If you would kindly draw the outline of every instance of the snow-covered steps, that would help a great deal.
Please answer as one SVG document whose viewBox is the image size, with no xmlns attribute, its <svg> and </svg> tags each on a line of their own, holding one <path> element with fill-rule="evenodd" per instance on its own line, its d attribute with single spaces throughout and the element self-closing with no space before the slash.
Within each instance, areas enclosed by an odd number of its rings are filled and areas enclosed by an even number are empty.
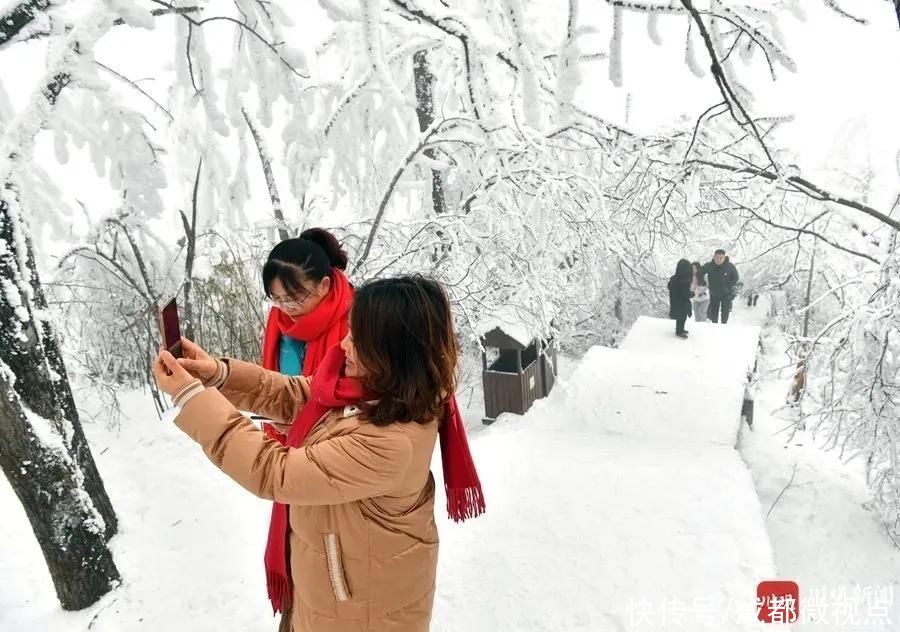
<svg viewBox="0 0 900 632">
<path fill-rule="evenodd" d="M 643 316 L 636 321 L 619 347 L 621 351 L 650 353 L 669 361 L 678 362 L 685 368 L 707 368 L 719 374 L 725 379 L 745 380 L 747 373 L 753 369 L 757 357 L 760 332 L 760 326 L 732 323 L 726 325 L 707 323 L 688 322 L 689 340 L 683 340 L 674 336 L 674 321 Z"/>
<path fill-rule="evenodd" d="M 755 356 L 757 328 L 691 326 L 692 340 L 683 341 L 672 336 L 671 322 L 642 318 L 622 349 L 592 348 L 570 380 L 560 381 L 549 398 L 539 401 L 526 416 L 503 419 L 472 442 L 487 496 L 488 514 L 460 528 L 443 524 L 439 580 L 433 629 L 442 632 L 462 630 L 607 631 L 678 630 L 739 632 L 771 629 L 756 620 L 756 585 L 775 576 L 773 556 L 751 476 L 735 447 L 746 376 Z"/>
<path fill-rule="evenodd" d="M 741 408 L 745 393 L 746 373 L 742 378 L 729 375 L 710 364 L 646 352 L 630 352 L 596 346 L 587 353 L 582 364 L 569 382 L 557 385 L 560 395 L 552 400 L 553 410 L 545 423 L 555 425 L 560 432 L 597 431 L 665 444 L 687 441 L 716 444 L 728 447 L 735 446 L 739 432 Z M 580 412 L 586 408 L 596 412 L 587 418 Z"/>
</svg>

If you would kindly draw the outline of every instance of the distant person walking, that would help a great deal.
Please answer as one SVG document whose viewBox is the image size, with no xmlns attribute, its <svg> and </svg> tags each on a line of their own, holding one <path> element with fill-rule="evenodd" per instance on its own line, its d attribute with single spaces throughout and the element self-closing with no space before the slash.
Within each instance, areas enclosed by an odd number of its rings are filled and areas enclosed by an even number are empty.
<svg viewBox="0 0 900 632">
<path fill-rule="evenodd" d="M 685 259 L 680 259 L 677 264 L 675 273 L 668 282 L 669 298 L 670 305 L 669 316 L 676 321 L 676 336 L 683 339 L 687 339 L 688 333 L 685 327 L 686 320 L 690 317 L 692 309 L 691 300 L 694 294 L 691 288 L 693 283 L 693 270 L 690 262 Z"/>
<path fill-rule="evenodd" d="M 710 320 L 715 323 L 720 322 L 721 313 L 721 324 L 726 324 L 730 314 L 739 277 L 737 269 L 731 262 L 724 249 L 717 249 L 714 254 L 713 260 L 702 266 L 701 273 L 708 286 L 710 299 L 707 313 Z"/>
<path fill-rule="evenodd" d="M 693 306 L 693 312 L 696 322 L 706 322 L 707 318 L 707 312 L 709 305 L 709 289 L 701 271 L 702 265 L 698 262 L 692 263 L 693 273 L 693 279 L 692 290 L 695 296 L 692 300 Z"/>
<path fill-rule="evenodd" d="M 759 297 L 759 293 L 754 290 L 750 290 L 747 294 L 747 307 L 756 307 L 758 302 Z"/>
</svg>

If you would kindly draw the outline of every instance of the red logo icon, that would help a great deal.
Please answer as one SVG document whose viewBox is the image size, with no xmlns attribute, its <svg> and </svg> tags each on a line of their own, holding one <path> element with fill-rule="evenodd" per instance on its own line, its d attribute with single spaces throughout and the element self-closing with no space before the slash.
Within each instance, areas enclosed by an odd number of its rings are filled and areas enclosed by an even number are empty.
<svg viewBox="0 0 900 632">
<path fill-rule="evenodd" d="M 799 588 L 797 582 L 785 580 L 767 580 L 759 583 L 757 587 L 757 616 L 759 621 L 766 623 L 792 623 L 797 621 L 799 609 Z"/>
</svg>

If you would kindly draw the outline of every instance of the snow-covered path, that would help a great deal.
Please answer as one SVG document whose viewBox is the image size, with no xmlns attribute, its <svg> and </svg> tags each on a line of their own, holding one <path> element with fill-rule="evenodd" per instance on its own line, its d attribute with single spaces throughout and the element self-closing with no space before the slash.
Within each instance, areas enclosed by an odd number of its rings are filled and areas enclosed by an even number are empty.
<svg viewBox="0 0 900 632">
<path fill-rule="evenodd" d="M 689 342 L 674 338 L 671 321 L 641 318 L 620 350 L 596 347 L 588 352 L 572 376 L 523 417 L 506 417 L 479 436 L 474 447 L 488 495 L 489 511 L 484 518 L 462 527 L 444 525 L 435 629 L 444 632 L 460 630 L 766 630 L 756 619 L 756 584 L 775 575 L 773 557 L 750 472 L 735 449 L 745 380 L 756 356 L 757 327 L 694 326 Z"/>
</svg>

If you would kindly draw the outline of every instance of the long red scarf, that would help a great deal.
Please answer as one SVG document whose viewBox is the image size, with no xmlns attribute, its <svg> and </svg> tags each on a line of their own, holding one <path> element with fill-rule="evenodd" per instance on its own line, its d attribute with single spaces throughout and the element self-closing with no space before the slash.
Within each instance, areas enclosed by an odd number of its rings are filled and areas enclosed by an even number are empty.
<svg viewBox="0 0 900 632">
<path fill-rule="evenodd" d="M 279 372 L 279 354 L 281 339 L 283 335 L 307 342 L 301 375 L 309 376 L 313 374 L 321 363 L 330 347 L 338 345 L 349 331 L 348 316 L 354 297 L 354 291 L 347 278 L 341 270 L 334 268 L 331 275 L 332 284 L 328 293 L 314 310 L 295 319 L 291 318 L 277 307 L 271 309 L 268 318 L 263 341 L 262 367 Z M 286 440 L 267 423 L 262 426 L 268 436 L 284 444 Z"/>
<path fill-rule="evenodd" d="M 445 407 L 445 415 L 439 427 L 443 474 L 449 517 L 456 522 L 481 515 L 485 510 L 485 503 L 481 486 L 468 445 L 465 429 L 455 397 L 451 396 Z M 303 407 L 291 426 L 286 442 L 288 448 L 299 448 L 310 432 L 331 410 L 374 399 L 357 380 L 343 376 L 345 355 L 341 347 L 333 347 L 328 352 L 316 372 L 312 383 L 310 399 Z M 273 510 L 265 556 L 268 594 L 275 612 L 283 612 L 292 605 L 292 583 L 289 571 L 288 535 L 289 531 L 289 507 L 276 501 Z"/>
</svg>

